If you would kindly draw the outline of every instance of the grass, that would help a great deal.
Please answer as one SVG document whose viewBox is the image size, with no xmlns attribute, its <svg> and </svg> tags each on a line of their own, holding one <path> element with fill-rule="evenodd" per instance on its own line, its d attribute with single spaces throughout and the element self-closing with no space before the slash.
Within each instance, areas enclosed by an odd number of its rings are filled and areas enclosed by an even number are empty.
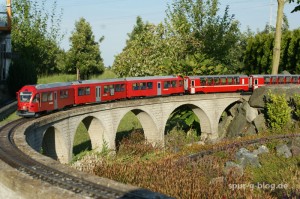
<svg viewBox="0 0 300 199">
<path fill-rule="evenodd" d="M 13 113 L 6 118 L 4 120 L 0 121 L 0 126 L 3 126 L 8 123 L 15 120 L 21 118 L 15 114 L 17 113 L 15 112 Z"/>
</svg>

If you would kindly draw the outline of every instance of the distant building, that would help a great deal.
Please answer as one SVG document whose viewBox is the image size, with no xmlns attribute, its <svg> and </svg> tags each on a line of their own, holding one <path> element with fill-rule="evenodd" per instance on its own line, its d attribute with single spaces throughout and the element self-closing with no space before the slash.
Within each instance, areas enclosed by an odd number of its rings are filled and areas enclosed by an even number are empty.
<svg viewBox="0 0 300 199">
<path fill-rule="evenodd" d="M 4 8 L 0 8 L 0 58 L 0 82 L 6 80 L 8 76 L 9 67 L 11 63 L 12 52 L 11 41 L 11 0 L 6 0 L 6 7 Z"/>
</svg>

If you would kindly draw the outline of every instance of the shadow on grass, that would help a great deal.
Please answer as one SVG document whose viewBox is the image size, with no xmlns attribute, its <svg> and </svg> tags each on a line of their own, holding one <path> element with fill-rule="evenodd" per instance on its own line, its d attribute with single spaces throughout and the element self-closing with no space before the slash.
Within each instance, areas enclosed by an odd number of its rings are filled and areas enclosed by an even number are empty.
<svg viewBox="0 0 300 199">
<path fill-rule="evenodd" d="M 73 152 L 74 156 L 75 156 L 80 153 L 87 150 L 89 151 L 93 149 L 92 148 L 91 141 L 89 140 L 84 142 L 83 142 L 73 147 Z"/>
</svg>

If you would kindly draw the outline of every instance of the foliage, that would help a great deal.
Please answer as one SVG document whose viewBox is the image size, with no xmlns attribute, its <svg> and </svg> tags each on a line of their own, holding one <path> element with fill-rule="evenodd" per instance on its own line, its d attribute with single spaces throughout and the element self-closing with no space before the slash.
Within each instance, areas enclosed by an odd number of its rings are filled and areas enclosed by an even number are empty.
<svg viewBox="0 0 300 199">
<path fill-rule="evenodd" d="M 293 110 L 295 115 L 298 120 L 300 120 L 300 96 L 299 94 L 295 94 L 292 99 L 292 103 L 294 110 Z"/>
<path fill-rule="evenodd" d="M 289 3 L 296 2 L 298 5 L 292 10 L 292 14 L 294 12 L 296 12 L 300 11 L 300 0 L 289 0 Z"/>
<path fill-rule="evenodd" d="M 197 134 L 200 135 L 201 129 L 200 131 L 200 126 L 199 119 L 188 105 L 183 105 L 185 106 L 181 106 L 175 110 L 173 112 L 168 119 L 166 127 L 166 132 L 170 131 L 175 128 L 180 129 L 181 129 L 185 132 L 187 132 L 191 130 L 192 129 L 196 130 Z"/>
<path fill-rule="evenodd" d="M 269 98 L 266 103 L 266 107 L 267 113 L 266 111 L 267 117 L 267 121 L 269 125 L 273 131 L 278 131 L 282 129 L 283 128 L 287 127 L 291 120 L 291 113 L 292 109 L 290 108 L 288 103 L 285 97 L 285 94 L 281 95 L 277 95 L 270 92 L 269 91 L 268 96 Z"/>
<path fill-rule="evenodd" d="M 113 70 L 120 76 L 136 76 L 159 75 L 170 74 L 191 75 L 214 74 L 222 74 L 227 73 L 229 68 L 231 73 L 236 67 L 241 65 L 241 48 L 245 45 L 237 44 L 240 37 L 237 21 L 233 21 L 233 16 L 229 16 L 229 9 L 226 7 L 223 17 L 217 16 L 217 0 L 211 1 L 199 1 L 177 0 L 167 9 L 167 18 L 165 24 L 161 24 L 155 25 L 148 22 L 143 22 L 140 16 L 137 19 L 136 24 L 133 28 L 132 32 L 128 35 L 126 46 L 120 54 L 116 56 L 113 66 Z"/>
<path fill-rule="evenodd" d="M 244 69 L 247 74 L 271 74 L 271 68 L 273 52 L 274 44 L 274 37 L 273 33 L 265 30 L 265 31 L 258 33 L 255 35 L 249 35 L 245 52 L 244 53 L 244 61 L 245 69 Z M 282 38 L 281 49 L 281 55 L 279 72 L 286 70 L 292 73 L 300 73 L 300 47 L 299 43 L 300 39 L 300 28 L 292 31 L 287 30 L 283 32 Z"/>
<path fill-rule="evenodd" d="M 22 54 L 23 55 L 19 55 L 19 57 L 13 61 L 9 69 L 9 75 L 7 79 L 7 85 L 11 96 L 16 96 L 16 92 L 20 90 L 24 85 L 36 84 L 37 80 L 37 76 L 35 68 L 33 64 L 32 65 L 32 60 L 28 59 L 28 56 L 26 56 Z"/>
<path fill-rule="evenodd" d="M 60 20 L 61 16 L 56 14 L 56 1 L 54 1 L 52 8 L 49 14 L 45 8 L 45 0 L 41 1 L 19 0 L 13 1 L 12 14 L 13 14 L 12 21 L 12 30 L 11 35 L 12 39 L 12 50 L 16 55 L 21 57 L 22 61 L 27 61 L 26 65 L 31 65 L 39 75 L 44 74 L 50 74 L 58 71 L 57 64 L 57 56 L 59 52 L 58 42 L 61 38 L 59 34 L 59 28 Z"/>
<path fill-rule="evenodd" d="M 98 73 L 103 73 L 104 69 L 104 65 L 103 60 L 101 56 L 99 48 L 99 43 L 103 42 L 103 37 L 98 41 L 100 42 L 96 42 L 90 25 L 84 18 L 80 18 L 75 24 L 75 29 L 70 37 L 71 47 L 68 53 L 68 60 L 67 64 L 66 69 L 69 73 L 75 73 L 75 71 L 79 69 L 81 78 L 85 78 L 88 79 L 91 74 Z"/>
</svg>

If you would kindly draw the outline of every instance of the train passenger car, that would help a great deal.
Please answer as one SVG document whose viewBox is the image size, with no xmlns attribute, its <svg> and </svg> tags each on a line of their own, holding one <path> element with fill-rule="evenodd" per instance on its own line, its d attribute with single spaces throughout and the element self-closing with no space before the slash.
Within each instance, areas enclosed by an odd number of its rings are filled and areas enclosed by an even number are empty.
<svg viewBox="0 0 300 199">
<path fill-rule="evenodd" d="M 277 75 L 250 75 L 250 81 L 252 86 L 251 89 L 253 89 L 253 90 L 262 86 L 271 85 L 291 84 L 300 84 L 300 75 L 283 74 L 279 74 Z"/>
<path fill-rule="evenodd" d="M 61 109 L 68 106 L 72 106 L 74 103 L 74 91 L 70 83 L 52 83 L 50 84 L 28 85 L 21 88 L 21 89 L 17 94 L 18 105 L 17 110 L 17 115 L 28 117 L 38 116 L 40 113 L 49 112 L 55 110 Z"/>
<path fill-rule="evenodd" d="M 73 86 L 75 94 L 75 105 L 81 104 L 92 103 L 97 103 L 122 99 L 126 99 L 126 82 L 124 78 L 119 78 L 121 79 L 117 79 L 95 80 L 88 80 L 72 82 L 72 86 Z"/>
<path fill-rule="evenodd" d="M 126 78 L 127 86 L 127 98 L 145 97 L 162 96 L 172 95 L 183 94 L 184 92 L 183 82 L 183 78 L 179 76 L 151 76 L 149 77 L 134 77 Z"/>
<path fill-rule="evenodd" d="M 226 92 L 249 91 L 249 80 L 248 76 L 244 75 L 212 75 L 208 76 L 186 76 L 184 79 L 184 84 L 185 90 L 186 92 L 191 94 L 200 93 L 211 93 Z"/>
</svg>

